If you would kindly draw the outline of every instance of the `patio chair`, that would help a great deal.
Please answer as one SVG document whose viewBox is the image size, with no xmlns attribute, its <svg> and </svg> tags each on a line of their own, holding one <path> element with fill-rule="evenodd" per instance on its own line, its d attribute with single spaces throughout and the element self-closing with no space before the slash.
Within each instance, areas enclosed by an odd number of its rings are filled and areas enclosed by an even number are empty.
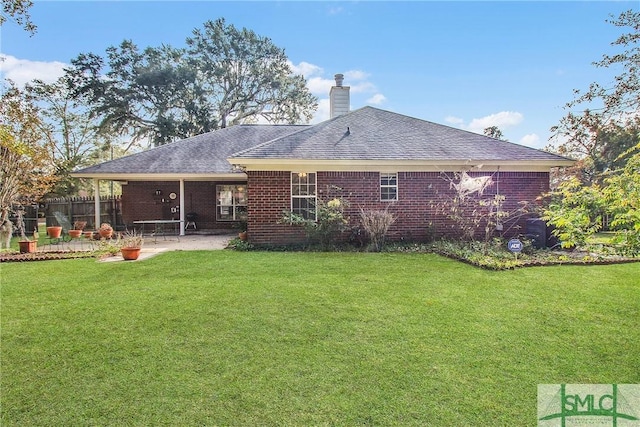
<svg viewBox="0 0 640 427">
<path fill-rule="evenodd" d="M 60 237 L 53 237 L 55 238 L 50 237 L 50 244 L 57 244 L 63 242 L 68 242 L 72 240 L 68 232 L 73 228 L 69 220 L 63 213 L 57 211 L 53 213 L 53 214 L 58 224 L 62 229 L 62 233 L 61 233 Z"/>
<path fill-rule="evenodd" d="M 67 217 L 62 213 L 58 211 L 57 211 L 53 213 L 56 220 L 63 230 L 63 234 L 68 234 L 69 229 L 74 229 L 71 223 Z"/>
</svg>

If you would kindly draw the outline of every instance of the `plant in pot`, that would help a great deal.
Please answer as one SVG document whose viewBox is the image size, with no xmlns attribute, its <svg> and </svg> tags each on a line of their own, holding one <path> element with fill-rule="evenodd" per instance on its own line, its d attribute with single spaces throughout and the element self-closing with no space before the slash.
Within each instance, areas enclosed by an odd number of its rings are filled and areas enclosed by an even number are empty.
<svg viewBox="0 0 640 427">
<path fill-rule="evenodd" d="M 139 257 L 144 240 L 142 234 L 138 233 L 134 230 L 125 233 L 120 240 L 120 251 L 122 255 L 125 260 L 135 260 Z"/>
<path fill-rule="evenodd" d="M 60 226 L 47 226 L 46 228 L 47 234 L 50 238 L 55 239 L 57 239 L 61 237 L 62 231 L 62 227 Z"/>
<path fill-rule="evenodd" d="M 98 231 L 101 238 L 110 239 L 112 238 L 113 234 L 113 229 L 109 223 L 102 223 Z"/>
<path fill-rule="evenodd" d="M 237 223 L 237 228 L 239 229 L 238 238 L 243 241 L 247 241 L 247 222 L 248 221 L 244 220 Z"/>
<path fill-rule="evenodd" d="M 73 229 L 69 229 L 68 233 L 71 238 L 78 238 L 82 235 L 84 228 L 86 225 L 86 221 L 75 221 L 73 225 Z"/>
</svg>

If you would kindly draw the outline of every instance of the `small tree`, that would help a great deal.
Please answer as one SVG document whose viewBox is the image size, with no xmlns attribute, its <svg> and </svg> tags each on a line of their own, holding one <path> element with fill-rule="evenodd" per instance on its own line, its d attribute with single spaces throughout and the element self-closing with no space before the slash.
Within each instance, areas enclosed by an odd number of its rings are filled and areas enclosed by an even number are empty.
<svg viewBox="0 0 640 427">
<path fill-rule="evenodd" d="M 596 184 L 589 186 L 583 186 L 575 176 L 561 183 L 555 191 L 550 193 L 551 199 L 541 218 L 554 227 L 553 235 L 560 238 L 562 248 L 571 248 L 585 245 L 588 238 L 601 228 L 603 207 L 600 187 Z"/>
<path fill-rule="evenodd" d="M 462 240 L 473 241 L 479 238 L 483 241 L 485 250 L 497 230 L 502 235 L 511 231 L 513 227 L 517 224 L 516 220 L 520 217 L 529 213 L 529 204 L 524 201 L 519 202 L 517 207 L 509 210 L 505 208 L 506 199 L 504 195 L 498 194 L 490 196 L 484 196 L 484 191 L 494 184 L 492 176 L 471 177 L 466 172 L 456 173 L 451 176 L 443 173 L 441 177 L 447 181 L 454 193 L 441 195 L 442 199 L 435 206 L 436 212 L 447 217 L 453 224 L 457 236 Z M 511 219 L 511 225 L 505 229 L 504 224 L 507 219 Z"/>
<path fill-rule="evenodd" d="M 568 248 L 586 245 L 590 237 L 601 229 L 603 213 L 609 215 L 609 224 L 615 232 L 613 242 L 617 251 L 624 255 L 640 255 L 640 144 L 622 155 L 634 152 L 623 168 L 610 172 L 603 181 L 603 185 L 594 184 L 587 186 L 582 185 L 576 177 L 561 184 L 554 192 L 550 193 L 551 201 L 542 218 L 555 228 L 554 233 L 561 241 L 563 247 Z"/>
<path fill-rule="evenodd" d="M 51 149 L 46 140 L 40 132 L 40 123 L 35 107 L 24 100 L 22 93 L 13 85 L 2 97 L 0 104 L 0 217 L 3 221 L 8 218 L 9 213 L 14 205 L 26 205 L 38 200 L 47 193 L 55 181 L 55 168 L 51 154 Z"/>
<path fill-rule="evenodd" d="M 613 242 L 617 245 L 618 251 L 627 255 L 640 255 L 640 143 L 639 143 L 625 154 L 636 152 L 627 162 L 624 168 L 612 174 L 604 180 L 605 186 L 602 193 L 607 213 L 611 216 L 610 226 L 614 228 L 616 232 Z"/>
</svg>

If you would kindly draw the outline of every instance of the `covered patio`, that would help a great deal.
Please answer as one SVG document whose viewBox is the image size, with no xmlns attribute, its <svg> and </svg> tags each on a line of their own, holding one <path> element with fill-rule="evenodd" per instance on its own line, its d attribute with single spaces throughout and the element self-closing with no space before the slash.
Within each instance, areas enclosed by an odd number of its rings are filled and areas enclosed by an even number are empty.
<svg viewBox="0 0 640 427">
<path fill-rule="evenodd" d="M 228 160 L 233 154 L 307 127 L 303 125 L 239 125 L 196 136 L 75 171 L 71 176 L 93 180 L 96 201 L 100 199 L 100 183 L 105 180 L 119 182 L 122 186 L 122 218 L 126 227 L 157 224 L 174 227 L 177 235 L 205 231 L 217 233 L 233 230 L 247 219 L 247 175 L 243 170 L 234 168 Z M 95 224 L 100 225 L 100 205 L 96 202 L 95 211 Z"/>
</svg>

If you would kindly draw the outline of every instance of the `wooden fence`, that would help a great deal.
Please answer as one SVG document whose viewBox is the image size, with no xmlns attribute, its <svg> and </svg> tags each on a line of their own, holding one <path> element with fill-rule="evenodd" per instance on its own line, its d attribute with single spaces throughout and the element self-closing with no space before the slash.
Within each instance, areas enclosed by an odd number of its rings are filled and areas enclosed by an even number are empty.
<svg viewBox="0 0 640 427">
<path fill-rule="evenodd" d="M 39 212 L 41 212 L 41 207 L 35 203 L 34 205 L 22 206 L 14 206 L 10 212 L 9 219 L 14 225 L 13 233 L 16 237 L 20 233 L 17 227 L 17 217 L 16 213 L 18 209 L 24 210 L 23 216 L 24 226 L 24 231 L 27 236 L 31 236 L 34 230 L 38 229 L 38 224 Z"/>
<path fill-rule="evenodd" d="M 121 196 L 105 196 L 100 198 L 100 219 L 99 224 L 95 224 L 95 201 L 94 197 L 75 197 L 47 199 L 44 207 L 47 226 L 55 225 L 59 225 L 55 217 L 54 212 L 59 212 L 67 218 L 72 225 L 76 221 L 86 221 L 85 229 L 90 230 L 94 230 L 98 228 L 101 223 L 109 223 L 117 230 L 123 230 L 124 226 L 121 213 L 122 209 Z"/>
</svg>

